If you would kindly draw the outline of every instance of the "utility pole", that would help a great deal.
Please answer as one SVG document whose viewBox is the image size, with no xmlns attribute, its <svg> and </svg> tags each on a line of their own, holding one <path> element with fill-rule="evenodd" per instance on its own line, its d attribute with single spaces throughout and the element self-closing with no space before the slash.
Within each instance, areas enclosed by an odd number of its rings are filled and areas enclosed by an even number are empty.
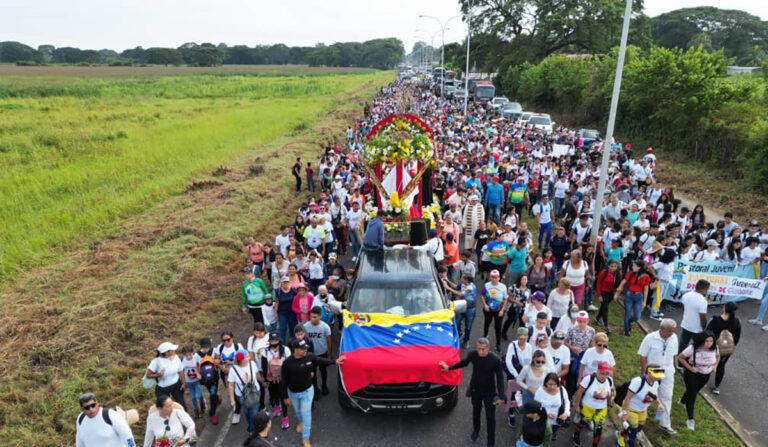
<svg viewBox="0 0 768 447">
<path fill-rule="evenodd" d="M 608 166 L 613 144 L 612 143 L 619 96 L 622 78 L 628 34 L 632 10 L 633 0 L 626 0 L 626 5 L 616 70 L 613 89 L 606 135 L 602 149 L 602 159 L 597 196 L 595 200 L 595 213 L 592 226 L 591 242 L 596 245 L 602 217 L 603 207 L 603 202 L 608 174 Z"/>
<path fill-rule="evenodd" d="M 468 102 L 468 86 L 469 74 L 470 52 L 471 21 L 472 5 L 472 0 L 469 0 L 468 6 L 467 17 L 467 29 L 468 27 L 466 43 L 467 42 L 466 60 L 465 79 L 464 109 L 463 114 L 465 120 L 467 116 Z"/>
<path fill-rule="evenodd" d="M 419 18 L 430 18 L 436 20 L 440 26 L 441 32 L 441 45 L 442 43 L 441 62 L 442 69 L 441 76 L 441 97 L 444 98 L 444 87 L 445 75 L 444 52 L 445 43 L 444 42 L 444 33 L 447 28 L 447 26 L 450 21 L 459 17 L 458 15 L 450 18 L 444 24 L 441 20 L 434 16 L 426 15 L 419 15 Z"/>
</svg>

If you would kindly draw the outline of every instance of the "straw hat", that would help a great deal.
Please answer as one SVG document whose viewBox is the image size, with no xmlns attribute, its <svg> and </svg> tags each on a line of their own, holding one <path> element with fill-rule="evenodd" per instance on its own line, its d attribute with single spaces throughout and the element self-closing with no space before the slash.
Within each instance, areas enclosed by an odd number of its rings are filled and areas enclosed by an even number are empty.
<svg viewBox="0 0 768 447">
<path fill-rule="evenodd" d="M 129 426 L 133 425 L 139 421 L 139 415 L 137 409 L 130 409 L 126 411 L 120 408 L 121 407 L 116 407 L 115 410 L 118 414 L 124 418 Z"/>
<path fill-rule="evenodd" d="M 664 247 L 658 241 L 654 241 L 651 248 L 650 253 L 655 253 L 661 251 Z"/>
</svg>

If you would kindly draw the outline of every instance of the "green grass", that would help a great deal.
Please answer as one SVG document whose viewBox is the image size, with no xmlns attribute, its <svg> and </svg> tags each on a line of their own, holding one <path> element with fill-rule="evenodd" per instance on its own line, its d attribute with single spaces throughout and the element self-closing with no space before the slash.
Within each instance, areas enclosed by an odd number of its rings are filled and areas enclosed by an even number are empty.
<svg viewBox="0 0 768 447">
<path fill-rule="evenodd" d="M 182 189 L 194 174 L 216 166 L 248 148 L 266 143 L 282 134 L 311 125 L 340 96 L 370 81 L 380 82 L 391 75 L 385 72 L 376 73 L 315 76 L 194 75 L 134 77 L 46 77 L 12 76 L 0 77 L 0 218 L 5 223 L 0 229 L 0 279 L 7 279 L 28 268 L 54 261 L 58 252 L 67 249 L 82 236 L 97 237 L 114 228 L 119 221 Z"/>
<path fill-rule="evenodd" d="M 655 403 L 648 410 L 649 422 L 645 427 L 644 431 L 654 445 L 659 447 L 700 446 L 736 447 L 743 445 L 709 404 L 699 395 L 695 408 L 696 430 L 692 432 L 685 428 L 687 417 L 685 408 L 678 403 L 685 390 L 681 372 L 675 375 L 675 385 L 672 409 L 672 426 L 678 430 L 678 434 L 671 437 L 659 429 L 653 418 L 656 411 Z M 633 325 L 633 330 L 630 337 L 623 336 L 624 308 L 618 303 L 612 303 L 609 309 L 609 326 L 611 330 L 609 345 L 617 365 L 614 371 L 617 386 L 639 375 L 640 358 L 637 352 L 645 335 L 637 324 Z M 534 245 L 539 234 L 535 219 L 526 216 L 522 219 L 528 223 L 528 228 L 534 233 Z M 599 307 L 599 302 L 594 304 Z M 594 318 L 595 314 L 590 315 Z"/>
<path fill-rule="evenodd" d="M 51 447 L 73 444 L 78 394 L 93 390 L 107 406 L 138 409 L 143 422 L 154 392 L 141 388 L 141 377 L 157 343 L 165 338 L 184 345 L 193 344 L 203 335 L 213 336 L 222 329 L 248 327 L 250 319 L 236 311 L 244 237 L 251 235 L 266 241 L 278 232 L 279 225 L 288 221 L 306 195 L 294 195 L 289 168 L 297 155 L 316 163 L 320 142 L 343 138 L 345 128 L 361 113 L 364 101 L 369 101 L 376 88 L 392 80 L 392 72 L 362 78 L 315 106 L 308 97 L 299 108 L 302 125 L 281 123 L 286 131 L 258 130 L 275 120 L 286 119 L 281 113 L 284 103 L 275 99 L 266 104 L 227 107 L 217 102 L 204 119 L 176 118 L 178 128 L 193 132 L 199 126 L 219 126 L 233 135 L 221 139 L 216 132 L 203 131 L 179 142 L 161 130 L 183 139 L 185 131 L 153 123 L 145 127 L 156 140 L 165 138 L 155 162 L 167 156 L 181 164 L 173 147 L 196 148 L 200 145 L 217 152 L 215 166 L 222 164 L 230 172 L 214 175 L 209 168 L 194 172 L 193 181 L 218 182 L 207 189 L 175 193 L 189 178 L 163 193 L 160 189 L 135 217 L 114 217 L 114 231 L 89 231 L 56 261 L 47 266 L 21 273 L 0 287 L 0 356 L 0 446 Z M 156 183 L 173 173 L 167 161 L 147 177 Z M 156 155 L 151 150 L 123 165 L 126 170 Z M 127 140 L 147 138 L 138 126 L 130 129 Z M 142 421 L 132 429 L 140 446 L 144 431 Z M 266 132 L 270 140 L 264 144 L 252 141 L 258 132 Z M 129 113 L 128 107 L 99 113 Z M 191 158 L 207 157 L 202 149 Z M 287 110 L 293 110 L 293 100 L 287 98 Z M 271 113 L 259 111 L 271 104 Z"/>
</svg>

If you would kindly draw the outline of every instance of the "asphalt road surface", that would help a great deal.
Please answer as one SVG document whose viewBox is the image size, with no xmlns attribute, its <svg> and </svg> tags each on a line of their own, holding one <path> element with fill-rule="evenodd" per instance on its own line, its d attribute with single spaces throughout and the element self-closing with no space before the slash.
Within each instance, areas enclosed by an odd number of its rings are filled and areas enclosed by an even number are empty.
<svg viewBox="0 0 768 447">
<path fill-rule="evenodd" d="M 472 407 L 469 398 L 464 397 L 471 373 L 471 366 L 464 369 L 459 402 L 455 409 L 430 414 L 398 415 L 364 414 L 359 411 L 342 409 L 337 401 L 337 368 L 329 368 L 328 384 L 330 391 L 328 396 L 321 397 L 312 413 L 313 418 L 311 440 L 313 446 L 357 447 L 364 446 L 393 446 L 400 442 L 409 446 L 456 446 L 473 445 L 470 441 Z M 202 447 L 241 446 L 246 437 L 246 425 L 244 419 L 237 425 L 229 425 L 231 410 L 226 397 L 217 412 L 219 425 L 206 424 L 197 445 Z M 280 418 L 274 418 L 271 434 L 277 436 L 282 446 L 301 446 L 301 436 L 295 432 L 296 418 L 292 408 L 289 415 L 291 427 L 287 430 L 280 430 Z M 506 413 L 503 408 L 496 411 L 496 446 L 513 446 L 516 434 L 507 424 Z M 571 437 L 573 430 L 570 426 L 566 431 L 561 430 L 558 439 L 552 446 L 572 446 Z M 600 445 L 616 445 L 615 430 L 611 428 L 607 430 Z M 482 315 L 473 324 L 472 341 L 482 335 Z M 480 439 L 474 445 L 482 446 L 486 445 L 485 417 L 483 413 Z M 582 445 L 591 444 L 591 432 L 585 429 L 582 433 Z M 251 321 L 249 316 L 242 316 L 242 323 L 246 328 Z M 338 343 L 334 343 L 334 350 L 338 351 Z M 506 352 L 506 341 L 502 349 Z M 462 348 L 462 355 L 467 351 Z M 345 260 L 347 266 L 351 261 Z M 515 330 L 510 328 L 509 334 Z"/>
<path fill-rule="evenodd" d="M 762 331 L 760 326 L 751 325 L 747 321 L 756 317 L 759 309 L 760 301 L 750 299 L 739 303 L 737 314 L 742 324 L 742 335 L 736 351 L 727 363 L 724 378 L 720 388 L 721 394 L 712 398 L 722 405 L 745 430 L 757 445 L 768 446 L 768 427 L 765 412 L 757 409 L 763 409 L 768 401 L 768 389 L 765 385 L 768 381 L 768 358 L 765 354 L 765 346 L 768 341 L 768 332 Z M 676 305 L 664 311 L 665 316 L 680 322 L 682 318 L 682 306 Z M 722 306 L 709 306 L 708 318 L 722 313 Z M 652 328 L 658 328 L 658 322 L 645 317 L 645 323 Z M 703 391 L 707 393 L 714 384 L 714 374 L 713 373 L 709 384 Z M 680 397 L 675 396 L 674 402 Z M 679 430 L 685 427 L 675 427 Z"/>
</svg>

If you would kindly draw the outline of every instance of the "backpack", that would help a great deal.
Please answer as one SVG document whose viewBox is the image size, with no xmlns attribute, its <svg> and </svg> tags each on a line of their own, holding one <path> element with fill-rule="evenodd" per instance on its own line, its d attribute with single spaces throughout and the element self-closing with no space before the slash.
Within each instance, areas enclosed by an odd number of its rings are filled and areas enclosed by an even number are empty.
<svg viewBox="0 0 768 447">
<path fill-rule="evenodd" d="M 585 388 L 585 392 L 588 391 L 596 380 L 597 374 L 593 372 L 590 376 L 590 379 L 587 386 Z M 613 388 L 613 379 L 610 377 L 607 378 L 610 388 Z"/>
<path fill-rule="evenodd" d="M 620 279 L 619 272 L 618 270 L 613 273 L 613 283 L 614 289 L 616 289 L 620 283 Z M 606 276 L 609 272 L 609 270 L 608 269 L 604 269 L 600 274 L 599 281 L 604 281 Z"/>
<path fill-rule="evenodd" d="M 528 328 L 528 340 L 526 341 L 530 342 L 534 332 L 534 326 L 532 326 Z M 545 332 L 548 337 L 551 337 L 553 331 L 551 328 L 547 327 L 546 326 L 545 331 Z"/>
<path fill-rule="evenodd" d="M 210 386 L 214 384 L 218 377 L 214 360 L 210 355 L 206 354 L 207 355 L 202 356 L 199 364 L 199 372 L 201 376 L 200 383 L 206 386 Z"/>
<path fill-rule="evenodd" d="M 250 378 L 248 383 L 244 383 L 244 381 L 237 371 L 237 368 L 232 368 L 240 381 L 244 385 L 241 390 L 241 394 L 244 407 L 249 408 L 258 407 L 260 399 L 260 393 L 258 388 L 254 381 L 255 376 L 253 375 L 252 362 L 249 361 Z"/>
<path fill-rule="evenodd" d="M 102 417 L 104 421 L 107 425 L 112 426 L 112 422 L 110 417 L 109 414 L 110 408 L 104 407 L 102 407 L 102 412 L 101 410 Z M 77 419 L 77 425 L 80 426 L 87 415 L 85 413 L 81 412 Z"/>
<path fill-rule="evenodd" d="M 727 329 L 723 329 L 720 334 L 716 341 L 717 348 L 719 349 L 721 356 L 728 356 L 732 355 L 736 347 L 734 338 L 732 333 Z"/>
<path fill-rule="evenodd" d="M 334 313 L 330 310 L 330 305 L 326 304 L 322 304 L 324 305 L 320 306 L 321 310 L 321 320 L 329 325 L 331 325 L 334 323 L 335 317 Z"/>
<path fill-rule="evenodd" d="M 623 406 L 625 400 L 628 393 L 631 381 L 632 380 L 625 382 L 616 389 L 616 394 L 614 397 L 614 401 L 618 406 Z M 644 387 L 646 383 L 645 377 L 641 377 L 641 384 L 639 388 L 635 391 L 632 392 L 637 395 Z"/>
<path fill-rule="evenodd" d="M 283 363 L 283 358 L 280 356 L 274 356 L 268 363 L 267 370 L 268 368 L 268 381 L 271 383 L 277 383 L 281 382 L 281 370 Z M 284 354 L 281 351 L 280 355 Z"/>
</svg>

